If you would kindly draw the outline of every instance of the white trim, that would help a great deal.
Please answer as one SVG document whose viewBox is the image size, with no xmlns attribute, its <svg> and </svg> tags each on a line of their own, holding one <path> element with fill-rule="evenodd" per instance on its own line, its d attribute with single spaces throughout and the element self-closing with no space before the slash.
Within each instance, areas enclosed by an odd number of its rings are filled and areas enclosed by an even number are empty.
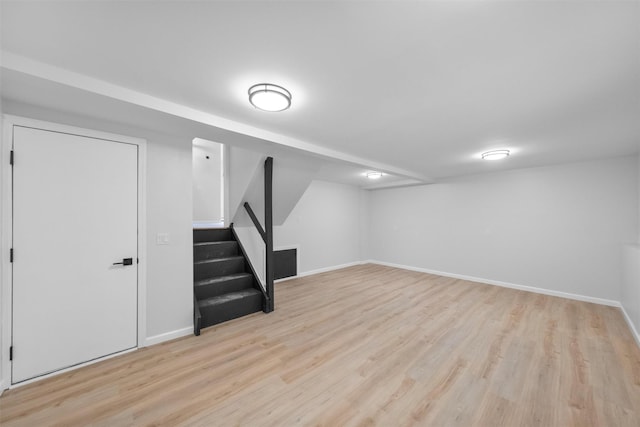
<svg viewBox="0 0 640 427">
<path fill-rule="evenodd" d="M 626 311 L 623 304 L 622 306 L 621 304 L 620 308 L 625 319 L 638 346 L 640 347 L 640 333 L 639 333 L 630 317 Z"/>
<path fill-rule="evenodd" d="M 367 263 L 382 265 L 397 268 L 448 277 L 497 286 L 525 291 L 552 296 L 615 307 L 621 307 L 621 303 L 618 301 L 593 297 L 551 290 L 523 285 L 514 284 L 495 280 L 469 276 L 453 273 L 439 271 L 423 268 L 404 265 L 374 260 L 368 260 Z"/>
<path fill-rule="evenodd" d="M 91 365 L 113 358 L 132 352 L 137 350 L 137 348 L 132 348 L 125 350 L 108 355 L 95 359 L 72 366 L 65 368 L 36 377 L 15 384 L 11 384 L 7 387 L 10 389 L 18 388 L 41 380 L 62 374 L 84 367 Z"/>
<path fill-rule="evenodd" d="M 163 342 L 171 340 L 192 334 L 194 330 L 192 326 L 180 329 L 145 338 L 145 346 L 150 346 L 162 343 Z"/>
<path fill-rule="evenodd" d="M 226 199 L 225 195 L 226 189 L 225 166 L 226 162 L 224 144 L 218 143 L 220 146 L 220 160 L 219 164 L 220 168 L 220 210 L 219 212 L 220 216 L 220 220 L 224 227 L 226 205 L 225 207 Z"/>
<path fill-rule="evenodd" d="M 229 227 L 231 223 L 230 212 L 230 200 L 229 196 L 230 190 L 229 180 L 230 164 L 230 147 L 226 144 L 222 144 L 223 160 L 222 170 L 223 178 L 223 218 L 224 228 Z"/>
<path fill-rule="evenodd" d="M 47 130 L 136 145 L 138 150 L 138 297 L 137 347 L 143 347 L 146 334 L 146 306 L 147 266 L 146 257 L 147 253 L 146 222 L 146 140 L 132 137 L 43 121 L 4 114 L 3 119 L 3 136 L 0 148 L 0 175 L 2 182 L 0 189 L 0 199 L 2 208 L 0 224 L 0 250 L 2 273 L 0 277 L 1 317 L 2 329 L 0 333 L 1 348 L 0 385 L 3 389 L 11 384 L 11 363 L 6 356 L 9 352 L 12 329 L 11 285 L 12 281 L 12 270 L 9 261 L 9 250 L 12 240 L 12 196 L 11 167 L 9 163 L 9 157 L 13 142 L 12 133 L 14 125 Z M 56 372 L 61 372 L 85 365 L 80 364 Z M 33 380 L 45 378 L 47 376 L 40 376 Z"/>
<path fill-rule="evenodd" d="M 147 145 L 146 140 L 135 138 L 138 142 L 138 245 L 138 256 L 139 260 L 138 267 L 138 331 L 137 342 L 139 348 L 144 346 L 143 337 L 147 336 L 147 240 L 147 195 L 146 191 L 147 169 Z"/>
<path fill-rule="evenodd" d="M 0 214 L 0 285 L 0 328 L 0 371 L 1 389 L 6 389 L 10 386 L 11 366 L 8 356 L 11 338 L 11 293 L 12 271 L 9 259 L 9 252 L 12 240 L 11 214 L 12 210 L 11 201 L 11 191 L 12 187 L 11 176 L 11 167 L 9 163 L 9 159 L 12 143 L 12 127 L 7 123 L 7 119 L 3 115 L 3 135 L 0 148 L 0 206 L 2 210 Z"/>
<path fill-rule="evenodd" d="M 326 267 L 305 272 L 299 273 L 298 275 L 280 279 L 273 283 L 278 283 L 294 279 L 308 276 L 327 272 L 341 269 L 367 263 L 369 261 L 356 261 L 354 262 L 346 263 L 344 264 Z"/>
<path fill-rule="evenodd" d="M 273 132 L 235 121 L 227 119 L 199 110 L 117 85 L 79 73 L 60 68 L 5 50 L 0 50 L 2 61 L 1 68 L 14 71 L 86 91 L 190 120 L 218 128 L 246 135 L 257 139 L 264 140 L 283 146 L 297 149 L 325 157 L 344 161 L 353 164 L 365 166 L 375 170 L 419 180 L 425 183 L 431 183 L 435 180 L 420 173 L 377 162 Z"/>
</svg>

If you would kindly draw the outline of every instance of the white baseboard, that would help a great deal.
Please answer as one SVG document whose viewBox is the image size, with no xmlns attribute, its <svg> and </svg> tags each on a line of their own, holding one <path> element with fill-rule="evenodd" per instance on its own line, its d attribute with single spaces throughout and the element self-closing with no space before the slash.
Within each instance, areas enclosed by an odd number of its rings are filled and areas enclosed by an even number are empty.
<svg viewBox="0 0 640 427">
<path fill-rule="evenodd" d="M 445 272 L 422 268 L 374 260 L 368 260 L 369 263 L 398 268 L 448 277 L 497 286 L 525 291 L 575 300 L 609 306 L 617 307 L 621 307 L 621 303 L 618 301 L 593 297 L 534 287 L 523 285 L 519 285 L 505 282 L 452 273 Z"/>
<path fill-rule="evenodd" d="M 192 334 L 193 334 L 193 328 L 192 326 L 157 335 L 146 338 L 144 343 L 145 347 L 157 344 Z"/>
<path fill-rule="evenodd" d="M 121 356 L 138 350 L 138 346 L 130 349 L 125 350 L 111 354 L 68 367 L 33 378 L 14 384 L 9 384 L 8 388 L 12 389 L 20 387 L 62 374 L 72 371 L 101 362 L 107 360 Z"/>
<path fill-rule="evenodd" d="M 278 283 L 294 279 L 308 276 L 312 275 L 331 271 L 349 267 L 366 263 L 367 262 L 361 261 L 356 261 L 354 262 L 348 263 L 332 266 L 322 268 L 304 272 L 298 273 L 298 275 L 285 278 L 274 281 L 274 283 Z"/>
<path fill-rule="evenodd" d="M 626 311 L 623 305 L 620 306 L 621 310 L 626 321 L 638 346 L 640 347 L 640 335 L 633 322 Z"/>
</svg>

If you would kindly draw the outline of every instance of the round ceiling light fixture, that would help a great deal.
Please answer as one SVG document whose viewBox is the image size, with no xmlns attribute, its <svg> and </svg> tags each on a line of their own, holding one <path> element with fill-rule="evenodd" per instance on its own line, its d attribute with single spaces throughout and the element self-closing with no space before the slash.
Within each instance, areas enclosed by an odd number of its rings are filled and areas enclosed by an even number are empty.
<svg viewBox="0 0 640 427">
<path fill-rule="evenodd" d="M 262 83 L 251 86 L 248 91 L 249 97 L 249 102 L 256 108 L 264 111 L 273 112 L 278 112 L 290 108 L 292 97 L 290 92 L 281 86 L 267 83 Z"/>
<path fill-rule="evenodd" d="M 378 179 L 382 177 L 383 175 L 383 173 L 374 171 L 375 172 L 370 172 L 366 173 L 367 178 L 372 179 Z"/>
<path fill-rule="evenodd" d="M 481 157 L 485 160 L 497 160 L 505 158 L 509 156 L 510 155 L 510 151 L 505 149 L 500 149 L 502 150 L 494 150 L 482 153 Z"/>
</svg>

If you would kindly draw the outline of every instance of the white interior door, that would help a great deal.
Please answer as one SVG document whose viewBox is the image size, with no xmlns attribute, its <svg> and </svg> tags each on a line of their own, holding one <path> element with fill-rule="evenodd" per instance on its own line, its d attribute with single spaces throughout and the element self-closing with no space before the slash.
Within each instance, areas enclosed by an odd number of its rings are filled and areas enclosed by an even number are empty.
<svg viewBox="0 0 640 427">
<path fill-rule="evenodd" d="M 15 156 L 13 171 L 13 296 L 12 343 L 13 349 L 12 384 L 137 346 L 137 251 L 138 145 L 129 144 L 38 129 L 14 126 L 13 148 Z M 132 265 L 113 265 L 125 258 L 132 258 Z"/>
</svg>

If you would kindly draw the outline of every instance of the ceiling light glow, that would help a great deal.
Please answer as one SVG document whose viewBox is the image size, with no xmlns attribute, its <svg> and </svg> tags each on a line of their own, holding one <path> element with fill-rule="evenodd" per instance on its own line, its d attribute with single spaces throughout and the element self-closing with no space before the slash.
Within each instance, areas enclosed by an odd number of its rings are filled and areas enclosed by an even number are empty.
<svg viewBox="0 0 640 427">
<path fill-rule="evenodd" d="M 505 158 L 509 156 L 510 155 L 510 151 L 505 149 L 500 149 L 502 150 L 494 150 L 482 153 L 481 157 L 485 160 L 497 160 Z"/>
<path fill-rule="evenodd" d="M 249 97 L 249 102 L 256 108 L 264 111 L 273 112 L 278 112 L 290 108 L 292 96 L 290 92 L 281 86 L 267 83 L 262 83 L 251 86 L 248 91 Z"/>
<path fill-rule="evenodd" d="M 378 179 L 382 177 L 383 175 L 383 173 L 381 172 L 369 172 L 367 173 L 366 174 L 367 178 L 372 179 Z"/>
</svg>

